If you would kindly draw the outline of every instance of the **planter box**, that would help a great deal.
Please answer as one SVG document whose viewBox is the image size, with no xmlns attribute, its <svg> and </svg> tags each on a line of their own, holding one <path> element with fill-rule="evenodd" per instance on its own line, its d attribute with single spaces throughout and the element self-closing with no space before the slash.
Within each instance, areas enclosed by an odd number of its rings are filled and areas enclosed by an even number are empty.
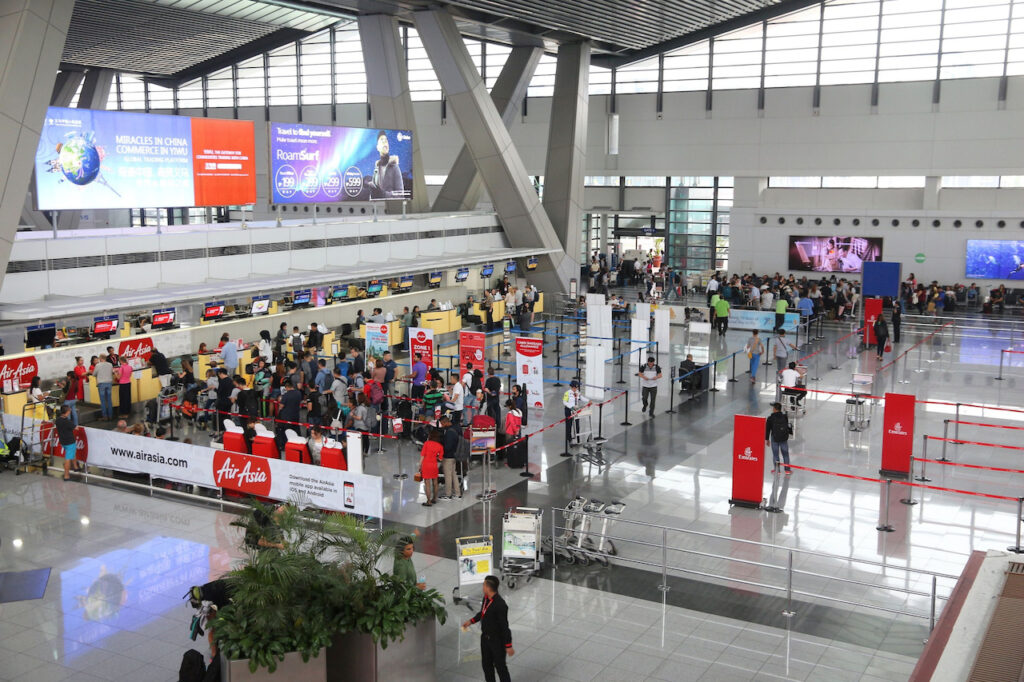
<svg viewBox="0 0 1024 682">
<path fill-rule="evenodd" d="M 310 658 L 308 662 L 303 661 L 301 654 L 294 652 L 286 654 L 284 660 L 279 663 L 274 673 L 268 672 L 266 668 L 259 669 L 254 673 L 250 672 L 247 659 L 242 660 L 228 661 L 221 657 L 222 671 L 221 682 L 327 682 L 327 649 L 322 649 L 318 656 Z"/>
<path fill-rule="evenodd" d="M 404 682 L 435 682 L 436 636 L 436 621 L 432 617 L 415 626 L 406 627 L 404 639 L 390 643 L 384 650 L 368 635 L 351 633 L 337 637 L 326 651 L 327 682 L 393 682 L 397 680 Z"/>
</svg>

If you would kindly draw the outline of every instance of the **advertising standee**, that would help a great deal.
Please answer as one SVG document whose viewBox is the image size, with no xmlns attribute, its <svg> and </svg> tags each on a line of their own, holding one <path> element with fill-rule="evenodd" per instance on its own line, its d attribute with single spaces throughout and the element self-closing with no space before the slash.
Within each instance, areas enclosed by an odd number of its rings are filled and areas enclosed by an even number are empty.
<svg viewBox="0 0 1024 682">
<path fill-rule="evenodd" d="M 483 370 L 485 363 L 485 356 L 486 334 L 482 332 L 466 331 L 461 331 L 459 337 L 460 370 L 459 377 L 463 376 L 467 370 L 467 363 L 472 363 L 475 369 Z"/>
<path fill-rule="evenodd" d="M 914 395 L 886 393 L 883 420 L 882 458 L 880 472 L 883 476 L 894 477 L 908 477 L 911 471 L 914 439 L 916 399 Z"/>
<path fill-rule="evenodd" d="M 732 497 L 728 502 L 733 505 L 754 508 L 759 508 L 763 500 L 764 467 L 765 455 L 765 430 L 766 418 L 748 415 L 735 415 L 733 438 L 733 468 Z"/>
<path fill-rule="evenodd" d="M 521 385 L 525 385 L 526 389 L 528 406 L 532 408 L 544 408 L 542 364 L 543 366 L 543 339 L 519 336 L 515 339 L 517 382 Z"/>
<path fill-rule="evenodd" d="M 427 328 L 413 327 L 409 329 L 409 344 L 410 364 L 417 353 L 421 355 L 422 362 L 430 369 L 433 365 L 434 350 L 433 339 L 433 329 Z"/>
<path fill-rule="evenodd" d="M 382 357 L 384 352 L 389 351 L 389 325 L 386 323 L 366 323 L 365 327 L 366 331 L 365 340 L 365 352 L 367 357 Z"/>
</svg>

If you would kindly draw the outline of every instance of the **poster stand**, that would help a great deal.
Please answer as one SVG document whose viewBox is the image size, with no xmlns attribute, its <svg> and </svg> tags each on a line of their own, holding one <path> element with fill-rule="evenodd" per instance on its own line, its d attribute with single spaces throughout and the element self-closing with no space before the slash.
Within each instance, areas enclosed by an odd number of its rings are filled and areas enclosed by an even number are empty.
<svg viewBox="0 0 1024 682">
<path fill-rule="evenodd" d="M 465 602 L 468 604 L 468 598 L 462 596 L 462 588 L 483 583 L 485 578 L 492 573 L 493 555 L 493 538 L 490 534 L 486 535 L 467 536 L 456 538 L 457 583 L 453 591 L 453 603 L 458 604 Z"/>
</svg>

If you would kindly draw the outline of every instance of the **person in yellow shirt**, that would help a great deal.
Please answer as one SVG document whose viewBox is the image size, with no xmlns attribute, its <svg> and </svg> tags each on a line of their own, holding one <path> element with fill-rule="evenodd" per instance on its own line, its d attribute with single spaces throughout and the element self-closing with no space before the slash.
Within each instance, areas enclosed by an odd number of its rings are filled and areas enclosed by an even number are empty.
<svg viewBox="0 0 1024 682">
<path fill-rule="evenodd" d="M 727 300 L 716 295 L 718 299 L 714 305 L 715 317 L 714 321 L 719 334 L 723 335 L 727 332 L 730 308 L 730 304 Z"/>
<path fill-rule="evenodd" d="M 776 319 L 774 331 L 777 331 L 783 328 L 785 321 L 785 315 L 789 304 L 785 298 L 781 296 L 781 291 L 780 295 L 775 304 Z"/>
</svg>

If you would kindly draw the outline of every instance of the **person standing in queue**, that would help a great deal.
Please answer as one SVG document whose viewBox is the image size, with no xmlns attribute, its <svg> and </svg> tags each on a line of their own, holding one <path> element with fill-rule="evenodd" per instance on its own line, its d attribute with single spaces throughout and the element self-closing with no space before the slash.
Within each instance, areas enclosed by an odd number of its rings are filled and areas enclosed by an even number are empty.
<svg viewBox="0 0 1024 682">
<path fill-rule="evenodd" d="M 893 343 L 899 343 L 901 338 L 902 306 L 902 301 L 898 298 L 893 300 L 892 322 L 893 330 Z"/>
<path fill-rule="evenodd" d="M 785 475 L 791 474 L 788 439 L 792 432 L 787 416 L 782 411 L 782 403 L 776 402 L 772 404 L 773 412 L 766 420 L 765 435 L 765 444 L 770 446 L 772 450 L 773 462 L 772 473 L 777 473 L 779 469 L 780 452 L 785 468 Z"/>
<path fill-rule="evenodd" d="M 415 353 L 414 356 L 410 374 L 406 375 L 406 379 L 411 379 L 411 397 L 415 400 L 422 400 L 425 393 L 428 371 L 426 365 L 423 361 L 420 353 Z"/>
<path fill-rule="evenodd" d="M 570 381 L 570 388 L 563 394 L 563 401 L 565 422 L 566 444 L 570 443 L 577 429 L 577 420 L 574 415 L 585 403 L 585 399 L 581 396 L 579 388 L 581 386 L 577 380 Z"/>
<path fill-rule="evenodd" d="M 746 343 L 745 347 L 750 363 L 749 370 L 751 383 L 755 383 L 761 356 L 764 352 L 764 346 L 759 336 L 759 330 L 754 329 L 751 336 Z"/>
<path fill-rule="evenodd" d="M 512 643 L 512 637 L 508 622 L 508 606 L 498 592 L 499 580 L 496 576 L 490 575 L 483 580 L 483 598 L 479 612 L 461 625 L 465 632 L 474 623 L 481 623 L 481 661 L 486 682 L 495 682 L 495 672 L 500 682 L 510 682 L 510 677 L 505 657 L 515 655 Z"/>
<path fill-rule="evenodd" d="M 71 419 L 71 408 L 66 404 L 61 406 L 59 416 L 55 419 L 54 426 L 58 440 L 64 452 L 63 471 L 63 480 L 66 481 L 70 480 L 70 474 L 71 462 L 75 460 L 76 456 L 76 441 L 74 431 L 75 427 Z"/>
<path fill-rule="evenodd" d="M 889 336 L 889 329 L 883 313 L 880 312 L 873 325 L 873 330 L 875 335 L 876 345 L 876 351 L 878 360 L 883 360 L 885 349 Z"/>
<path fill-rule="evenodd" d="M 656 364 L 654 356 L 649 356 L 646 363 L 637 374 L 640 379 L 642 399 L 642 412 L 647 411 L 649 403 L 650 407 L 649 416 L 655 417 L 655 404 L 657 393 L 658 382 L 662 377 L 662 371 L 659 365 Z"/>
</svg>

